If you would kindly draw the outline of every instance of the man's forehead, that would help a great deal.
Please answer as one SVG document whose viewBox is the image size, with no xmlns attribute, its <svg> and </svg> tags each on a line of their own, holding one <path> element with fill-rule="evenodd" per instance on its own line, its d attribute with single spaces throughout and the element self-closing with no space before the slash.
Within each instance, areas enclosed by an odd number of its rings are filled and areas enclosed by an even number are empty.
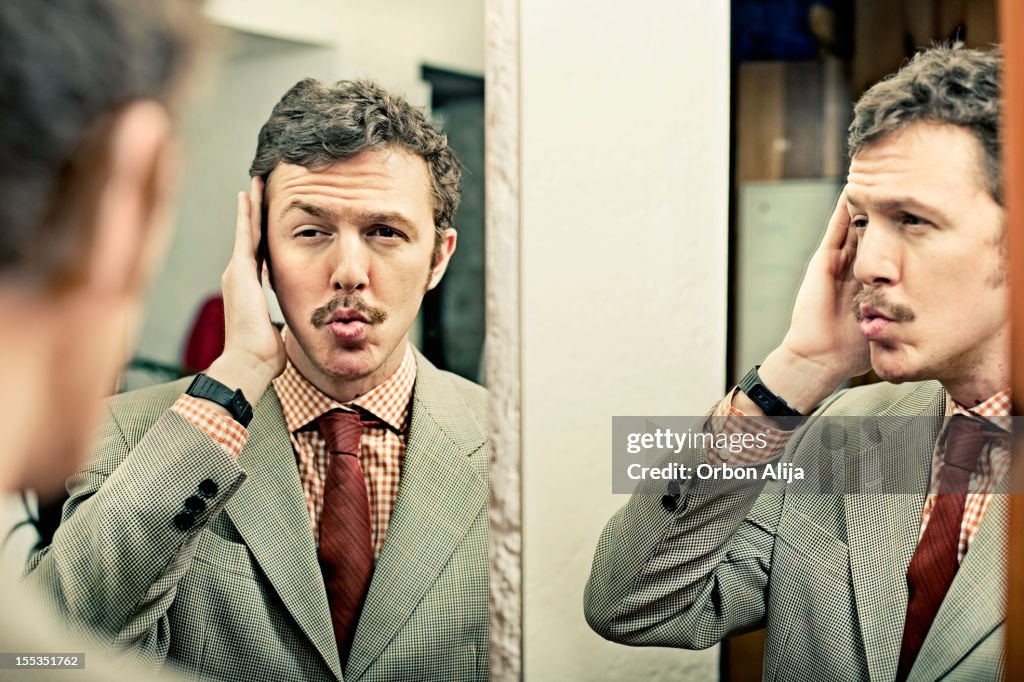
<svg viewBox="0 0 1024 682">
<path fill-rule="evenodd" d="M 389 197 L 389 201 L 417 204 L 422 203 L 432 212 L 432 194 L 428 169 L 422 157 L 399 150 L 384 149 L 368 151 L 336 161 L 327 166 L 310 168 L 280 161 L 267 178 L 265 193 L 268 205 L 273 204 L 275 212 L 284 210 L 296 196 L 305 196 L 308 203 L 315 203 L 318 197 L 324 202 L 374 196 Z"/>
<path fill-rule="evenodd" d="M 847 181 L 847 198 L 852 205 L 861 206 L 869 202 L 889 204 L 906 203 L 943 204 L 955 197 L 965 198 L 989 192 L 983 151 L 977 138 L 968 130 L 947 124 L 915 123 L 870 143 L 852 156 Z"/>
<path fill-rule="evenodd" d="M 282 160 L 278 161 L 268 178 L 267 188 L 279 183 L 300 180 L 330 180 L 331 176 L 385 177 L 403 177 L 419 179 L 421 175 L 429 180 L 429 170 L 423 157 L 396 145 L 387 145 L 382 147 L 363 150 L 358 153 L 321 163 L 292 163 Z"/>
<path fill-rule="evenodd" d="M 924 177 L 940 178 L 974 179 L 983 185 L 985 176 L 984 151 L 978 138 L 967 129 L 955 125 L 925 122 L 916 122 L 900 128 L 865 145 L 851 157 L 848 181 L 853 182 L 857 179 L 869 181 L 873 178 L 890 173 L 895 176 L 911 173 Z"/>
</svg>

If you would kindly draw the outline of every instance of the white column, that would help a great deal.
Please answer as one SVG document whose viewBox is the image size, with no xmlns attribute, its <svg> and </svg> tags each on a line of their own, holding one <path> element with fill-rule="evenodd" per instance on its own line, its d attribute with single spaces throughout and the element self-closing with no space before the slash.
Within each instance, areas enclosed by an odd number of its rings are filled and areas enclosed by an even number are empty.
<svg viewBox="0 0 1024 682">
<path fill-rule="evenodd" d="M 637 0 L 629 3 L 586 0 L 520 0 L 521 261 L 521 361 L 523 516 L 523 672 L 525 680 L 709 679 L 717 674 L 717 650 L 690 653 L 660 649 L 633 649 L 605 642 L 589 630 L 582 615 L 582 595 L 600 529 L 626 497 L 611 495 L 611 419 L 614 414 L 699 415 L 723 394 L 725 369 L 729 111 L 729 4 L 720 0 Z"/>
</svg>

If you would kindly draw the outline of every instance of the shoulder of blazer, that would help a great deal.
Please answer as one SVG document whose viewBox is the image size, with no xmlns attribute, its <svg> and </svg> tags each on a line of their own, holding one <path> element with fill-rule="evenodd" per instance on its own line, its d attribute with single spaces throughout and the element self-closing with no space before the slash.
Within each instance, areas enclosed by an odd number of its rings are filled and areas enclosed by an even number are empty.
<svg viewBox="0 0 1024 682">
<path fill-rule="evenodd" d="M 192 380 L 191 376 L 181 379 L 119 394 L 106 399 L 106 405 L 109 410 L 109 417 L 114 419 L 129 441 L 133 440 L 132 436 L 137 435 L 136 441 L 171 407 L 187 388 Z"/>
<path fill-rule="evenodd" d="M 451 372 L 439 370 L 440 374 L 447 378 L 469 407 L 482 423 L 487 423 L 487 415 L 489 395 L 487 389 L 482 386 Z"/>
<path fill-rule="evenodd" d="M 898 384 L 882 382 L 840 391 L 822 405 L 814 414 L 821 416 L 932 416 L 937 405 L 944 410 L 945 392 L 942 386 L 936 380 Z"/>
<path fill-rule="evenodd" d="M 415 404 L 430 413 L 432 419 L 459 442 L 465 445 L 486 443 L 488 439 L 488 392 L 482 386 L 450 372 L 438 369 L 417 350 L 417 377 L 413 400 Z M 414 407 L 414 417 L 418 408 Z"/>
</svg>

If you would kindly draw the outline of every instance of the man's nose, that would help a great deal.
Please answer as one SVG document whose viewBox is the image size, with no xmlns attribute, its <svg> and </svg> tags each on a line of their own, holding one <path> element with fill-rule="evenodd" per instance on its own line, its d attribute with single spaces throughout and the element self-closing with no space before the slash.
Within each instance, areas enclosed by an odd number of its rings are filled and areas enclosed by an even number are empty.
<svg viewBox="0 0 1024 682">
<path fill-rule="evenodd" d="M 854 277 L 865 286 L 883 286 L 896 284 L 900 278 L 900 260 L 901 254 L 899 241 L 886 227 L 873 225 L 863 230 L 859 235 L 854 265 Z"/>
<path fill-rule="evenodd" d="M 331 278 L 331 289 L 349 292 L 361 291 L 368 287 L 370 254 L 360 234 L 342 234 L 337 238 L 333 255 L 335 263 Z"/>
</svg>

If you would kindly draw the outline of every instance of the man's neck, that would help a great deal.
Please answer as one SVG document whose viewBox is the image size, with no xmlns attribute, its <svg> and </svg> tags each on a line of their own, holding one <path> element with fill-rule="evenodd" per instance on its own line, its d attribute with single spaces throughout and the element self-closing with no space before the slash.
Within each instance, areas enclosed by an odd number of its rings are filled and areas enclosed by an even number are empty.
<svg viewBox="0 0 1024 682">
<path fill-rule="evenodd" d="M 1005 371 L 992 372 L 991 376 L 976 376 L 960 380 L 945 380 L 940 382 L 953 400 L 960 405 L 969 409 L 981 404 L 992 397 L 1010 387 L 1010 378 L 1007 366 Z"/>
<path fill-rule="evenodd" d="M 973 352 L 955 359 L 948 364 L 949 375 L 937 377 L 951 398 L 960 405 L 966 408 L 972 408 L 979 405 L 998 393 L 1009 388 L 1011 384 L 1010 345 L 1009 321 L 1007 321 L 984 345 Z"/>
</svg>

